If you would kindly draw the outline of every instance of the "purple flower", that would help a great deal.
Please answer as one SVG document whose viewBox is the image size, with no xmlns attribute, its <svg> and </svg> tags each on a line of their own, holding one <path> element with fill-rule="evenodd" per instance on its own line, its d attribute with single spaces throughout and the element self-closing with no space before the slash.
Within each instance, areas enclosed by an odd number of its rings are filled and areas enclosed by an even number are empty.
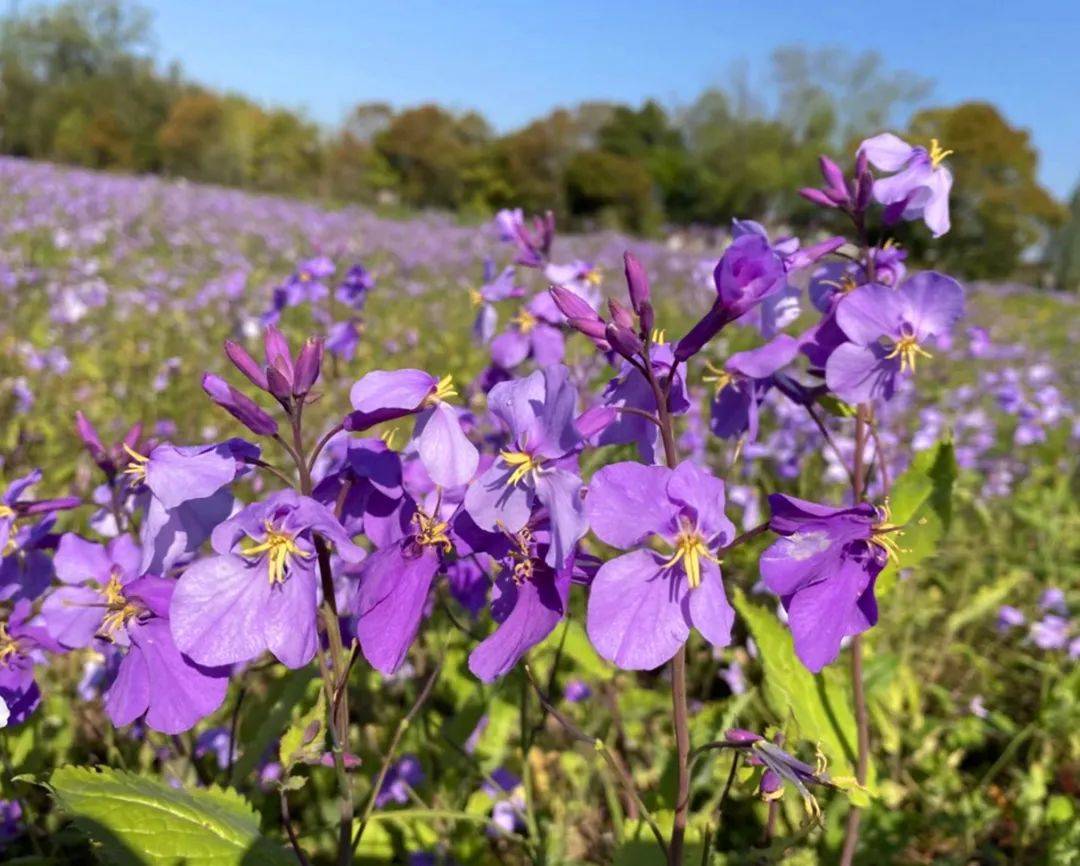
<svg viewBox="0 0 1080 866">
<path fill-rule="evenodd" d="M 562 332 L 558 326 L 562 322 L 562 317 L 551 297 L 546 293 L 542 293 L 523 306 L 511 321 L 508 329 L 494 339 L 491 344 L 491 356 L 494 363 L 506 370 L 512 369 L 531 357 L 539 367 L 560 363 L 563 359 L 565 346 Z"/>
<path fill-rule="evenodd" d="M 132 611 L 123 588 L 140 576 L 141 550 L 129 536 L 121 535 L 104 545 L 94 543 L 70 533 L 62 537 L 54 559 L 56 575 L 62 584 L 49 595 L 42 606 L 42 617 L 51 636 L 59 643 L 68 648 L 88 647 L 96 634 L 101 633 L 105 638 L 123 644 L 128 636 L 121 628 Z"/>
<path fill-rule="evenodd" d="M 106 620 L 116 643 L 116 630 L 123 629 L 127 648 L 114 679 L 104 696 L 106 710 L 114 725 L 124 726 L 144 717 L 149 728 L 168 734 L 176 734 L 187 730 L 220 707 L 227 691 L 229 667 L 204 667 L 193 662 L 178 650 L 171 631 L 168 616 L 170 602 L 177 585 L 175 581 L 153 576 L 145 576 L 123 585 L 120 597 L 112 602 Z"/>
<path fill-rule="evenodd" d="M 891 133 L 884 133 L 861 142 L 859 150 L 876 169 L 894 174 L 888 177 L 875 180 L 873 188 L 874 199 L 885 206 L 885 222 L 922 219 L 936 238 L 948 232 L 950 225 L 948 199 L 952 184 L 952 174 L 942 161 L 953 152 L 942 149 L 936 139 L 932 139 L 930 149 L 910 145 Z"/>
<path fill-rule="evenodd" d="M 6 708 L 8 714 L 7 725 L 11 726 L 20 724 L 25 721 L 40 703 L 41 693 L 34 677 L 34 665 L 45 661 L 45 652 L 62 652 L 63 648 L 53 640 L 45 629 L 33 621 L 30 602 L 24 599 L 16 602 L 6 620 L 0 620 L 0 701 Z"/>
<path fill-rule="evenodd" d="M 365 559 L 360 569 L 360 589 L 356 605 L 356 633 L 364 656 L 371 665 L 384 674 L 391 675 L 400 668 L 419 628 L 431 585 L 442 564 L 442 555 L 454 550 L 448 522 L 419 509 L 409 496 L 399 514 L 402 529 L 397 540 L 387 543 Z"/>
<path fill-rule="evenodd" d="M 392 371 L 373 371 L 366 374 L 352 386 L 350 397 L 354 410 L 345 420 L 345 429 L 360 432 L 379 423 L 417 414 L 414 432 L 418 454 L 424 466 L 434 482 L 445 488 L 452 488 L 467 483 L 475 474 L 479 459 L 478 451 L 463 432 L 457 410 L 445 401 L 456 395 L 450 375 L 440 380 L 423 371 L 411 368 Z"/>
<path fill-rule="evenodd" d="M 623 669 L 653 669 L 670 660 L 695 627 L 714 647 L 728 645 L 734 613 L 726 597 L 719 566 L 719 551 L 735 537 L 734 527 L 724 514 L 724 483 L 688 460 L 675 469 L 625 462 L 606 466 L 595 474 L 585 503 L 592 531 L 605 543 L 630 552 L 602 564 L 592 583 L 587 610 L 587 632 L 599 654 Z M 658 541 L 664 552 L 652 548 Z"/>
<path fill-rule="evenodd" d="M 1037 647 L 1044 650 L 1055 650 L 1064 649 L 1069 643 L 1070 622 L 1064 617 L 1048 613 L 1043 619 L 1032 624 L 1030 628 L 1030 637 Z"/>
<path fill-rule="evenodd" d="M 392 802 L 401 805 L 408 803 L 410 799 L 410 789 L 414 789 L 423 783 L 425 779 L 425 774 L 418 758 L 411 754 L 406 754 L 391 765 L 385 777 L 382 785 L 376 795 L 375 806 L 381 809 Z"/>
<path fill-rule="evenodd" d="M 771 295 L 781 291 L 787 284 L 787 271 L 783 260 L 766 239 L 756 232 L 749 232 L 734 240 L 724 253 L 714 271 L 717 298 L 709 312 L 679 341 L 675 351 L 677 361 L 684 361 L 695 354 L 727 324 L 742 316 Z"/>
<path fill-rule="evenodd" d="M 825 367 L 827 385 L 837 396 L 851 403 L 862 403 L 878 399 L 891 400 L 898 376 L 909 371 L 914 373 L 918 357 L 932 357 L 922 345 L 933 337 L 947 334 L 963 311 L 963 289 L 954 279 L 935 272 L 923 272 L 909 279 L 896 290 L 879 284 L 865 285 L 853 291 L 836 307 L 836 322 L 850 342 L 841 344 L 829 357 Z"/>
<path fill-rule="evenodd" d="M 572 680 L 567 682 L 563 690 L 563 696 L 568 702 L 577 703 L 587 700 L 592 696 L 592 689 L 584 680 Z"/>
<path fill-rule="evenodd" d="M 41 470 L 35 470 L 30 473 L 11 482 L 0 496 L 0 556 L 7 556 L 15 550 L 14 530 L 17 518 L 35 515 L 49 515 L 59 510 L 65 510 L 77 507 L 83 503 L 80 499 L 72 497 L 41 500 L 27 500 L 23 498 L 24 494 L 41 480 Z"/>
<path fill-rule="evenodd" d="M 998 609 L 997 626 L 998 632 L 1006 632 L 1016 627 L 1023 625 L 1026 621 L 1025 615 L 1015 607 L 1010 605 L 1003 605 Z"/>
<path fill-rule="evenodd" d="M 573 556 L 557 569 L 546 563 L 549 532 L 534 532 L 526 526 L 518 531 L 508 543 L 502 538 L 505 553 L 499 557 L 501 568 L 495 581 L 495 592 L 491 606 L 492 616 L 499 627 L 470 653 L 469 670 L 483 682 L 490 682 L 508 673 L 528 650 L 546 638 L 565 615 L 573 568 Z"/>
<path fill-rule="evenodd" d="M 596 441 L 598 445 L 636 443 L 642 460 L 649 463 L 657 462 L 662 454 L 660 432 L 658 426 L 635 412 L 617 412 L 611 420 L 603 426 Z M 636 409 L 653 415 L 656 410 L 656 400 L 648 381 L 638 368 L 627 361 L 622 364 L 618 376 L 609 382 L 603 393 L 604 406 Z M 678 373 L 671 344 L 654 342 L 649 349 L 653 372 L 659 382 L 664 382 L 674 374 L 675 378 L 669 392 L 667 410 L 674 415 L 680 415 L 688 411 L 690 405 L 684 380 Z"/>
<path fill-rule="evenodd" d="M 714 384 L 710 427 L 715 435 L 729 440 L 746 434 L 748 442 L 756 441 L 758 430 L 758 408 L 773 383 L 773 375 L 793 360 L 800 349 L 798 340 L 785 334 L 779 334 L 770 342 L 756 349 L 738 353 L 730 357 L 722 369 L 710 368 L 710 374 L 703 379 Z"/>
<path fill-rule="evenodd" d="M 745 753 L 749 765 L 765 767 L 759 786 L 759 792 L 764 800 L 771 801 L 782 797 L 785 784 L 791 784 L 801 796 L 807 811 L 811 816 L 820 817 L 820 807 L 808 787 L 812 785 L 835 787 L 825 770 L 824 757 L 819 754 L 817 767 L 812 767 L 782 749 L 778 742 L 771 742 L 759 734 L 742 729 L 730 729 L 725 734 L 726 747 Z"/>
<path fill-rule="evenodd" d="M 333 323 L 328 330 L 325 347 L 328 352 L 346 362 L 351 362 L 355 357 L 360 339 L 362 324 L 360 320 L 356 318 Z"/>
<path fill-rule="evenodd" d="M 374 278 L 365 268 L 362 264 L 358 263 L 350 267 L 346 273 L 341 283 L 335 292 L 335 297 L 341 302 L 348 305 L 358 311 L 362 310 L 368 294 L 374 287 Z"/>
<path fill-rule="evenodd" d="M 314 656 L 317 644 L 316 608 L 319 588 L 318 567 L 314 535 L 319 535 L 335 546 L 337 555 L 347 562 L 359 562 L 364 556 L 325 505 L 286 489 L 245 508 L 218 526 L 211 535 L 212 546 L 218 555 L 196 561 L 180 577 L 170 608 L 173 635 L 180 650 L 200 664 L 213 666 L 251 660 L 267 649 L 289 668 L 303 667 Z"/>
<path fill-rule="evenodd" d="M 1041 610 L 1064 616 L 1068 615 L 1068 609 L 1064 591 L 1057 587 L 1048 587 L 1039 597 L 1038 604 Z"/>
<path fill-rule="evenodd" d="M 323 255 L 301 262 L 297 270 L 283 284 L 285 306 L 296 306 L 305 302 L 315 302 L 328 297 L 329 290 L 324 281 L 333 274 L 335 267 L 332 261 Z"/>
<path fill-rule="evenodd" d="M 575 471 L 581 438 L 573 423 L 577 396 L 564 365 L 556 365 L 532 372 L 527 378 L 497 384 L 488 395 L 488 408 L 507 428 L 510 440 L 491 466 L 466 491 L 464 508 L 479 527 L 488 531 L 499 529 L 515 534 L 525 527 L 536 507 L 540 504 L 548 510 L 552 536 L 545 561 L 556 569 L 565 564 L 574 546 L 587 530 L 580 495 L 582 484 Z"/>
<path fill-rule="evenodd" d="M 259 448 L 241 439 L 232 439 L 223 443 L 201 446 L 158 445 L 146 456 L 128 448 L 129 462 L 123 473 L 134 486 L 145 486 L 151 493 L 140 532 L 142 548 L 141 573 L 165 574 L 183 557 L 196 551 L 210 535 L 212 529 L 230 515 L 234 499 L 228 487 L 237 477 L 245 463 L 258 458 Z"/>
<path fill-rule="evenodd" d="M 782 536 L 760 556 L 760 570 L 767 588 L 779 596 L 786 611 L 797 655 L 815 674 L 838 657 L 842 638 L 864 632 L 877 622 L 877 608 L 873 584 L 890 557 L 899 551 L 892 536 L 898 530 L 888 522 L 888 515 L 866 503 L 847 508 L 834 508 L 779 494 L 768 496 L 771 510 L 770 529 Z"/>
</svg>

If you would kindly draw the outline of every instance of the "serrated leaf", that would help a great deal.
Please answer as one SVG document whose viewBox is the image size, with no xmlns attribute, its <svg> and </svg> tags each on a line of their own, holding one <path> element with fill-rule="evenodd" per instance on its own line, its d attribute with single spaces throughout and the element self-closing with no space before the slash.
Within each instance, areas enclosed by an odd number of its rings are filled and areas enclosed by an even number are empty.
<svg viewBox="0 0 1080 866">
<path fill-rule="evenodd" d="M 96 845 L 105 862 L 119 866 L 176 866 L 249 866 L 254 863 L 270 866 L 291 866 L 293 860 L 281 845 L 261 835 L 256 811 L 232 789 L 211 788 L 190 790 L 174 788 L 160 781 L 122 771 L 66 766 L 54 771 L 48 786 L 59 806 Z"/>
<path fill-rule="evenodd" d="M 766 701 L 796 740 L 803 740 L 819 745 L 829 762 L 831 775 L 853 775 L 856 750 L 856 727 L 847 688 L 836 672 L 828 670 L 815 676 L 797 658 L 790 633 L 772 613 L 750 602 L 740 590 L 734 594 L 735 606 L 746 623 L 758 648 L 764 670 L 764 689 Z"/>
</svg>

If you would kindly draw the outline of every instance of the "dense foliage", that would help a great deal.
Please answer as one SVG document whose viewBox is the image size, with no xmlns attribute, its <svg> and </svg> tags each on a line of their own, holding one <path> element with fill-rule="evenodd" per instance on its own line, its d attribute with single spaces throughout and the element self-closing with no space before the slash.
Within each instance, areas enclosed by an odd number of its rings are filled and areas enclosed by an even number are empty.
<svg viewBox="0 0 1080 866">
<path fill-rule="evenodd" d="M 773 56 L 768 87 L 753 91 L 738 74 L 684 106 L 665 108 L 651 100 L 638 107 L 596 101 L 558 110 L 501 136 L 476 112 L 456 113 L 432 104 L 396 110 L 382 103 L 360 103 L 333 129 L 323 129 L 296 112 L 264 106 L 190 82 L 176 67 L 161 71 L 152 59 L 149 16 L 117 0 L 73 0 L 11 12 L 0 25 L 0 152 L 86 166 L 159 173 L 220 184 L 393 209 L 439 208 L 479 220 L 498 207 L 522 207 L 530 213 L 552 209 L 564 226 L 620 228 L 653 234 L 664 227 L 722 226 L 735 217 L 808 225 L 815 215 L 792 191 L 813 180 L 818 153 L 852 145 L 904 119 L 912 107 L 925 105 L 929 82 L 910 74 L 889 72 L 877 55 L 785 48 Z M 950 142 L 959 184 L 954 208 L 964 215 L 962 228 L 929 248 L 915 233 L 902 236 L 916 260 L 978 277 L 1033 276 L 1043 248 L 1062 216 L 1060 206 L 1036 181 L 1036 154 L 1025 131 L 1014 128 L 990 104 L 969 103 L 921 110 L 909 123 L 912 139 L 927 144 L 932 136 Z"/>
<path fill-rule="evenodd" d="M 928 150 L 885 134 L 862 143 L 851 176 L 823 157 L 823 186 L 801 190 L 826 218 L 845 217 L 851 230 L 803 244 L 738 220 L 722 245 L 669 247 L 608 234 L 556 237 L 556 218 L 505 210 L 481 230 L 433 218 L 403 222 L 236 191 L 0 160 L 0 450 L 4 479 L 0 524 L 1 846 L 21 863 L 350 863 L 453 863 L 1075 863 L 1078 724 L 1077 380 L 1067 349 L 1079 336 L 1075 302 L 908 269 L 894 230 L 948 237 L 951 158 L 938 141 Z"/>
</svg>

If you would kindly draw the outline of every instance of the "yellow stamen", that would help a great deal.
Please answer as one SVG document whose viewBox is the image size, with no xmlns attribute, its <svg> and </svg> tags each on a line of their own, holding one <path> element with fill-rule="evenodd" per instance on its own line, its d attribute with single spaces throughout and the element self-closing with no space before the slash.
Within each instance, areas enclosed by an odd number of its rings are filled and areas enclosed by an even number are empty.
<svg viewBox="0 0 1080 866">
<path fill-rule="evenodd" d="M 650 338 L 652 343 L 659 345 L 662 345 L 666 343 L 666 330 L 657 327 L 653 329 Z"/>
<path fill-rule="evenodd" d="M 299 281 L 305 283 L 311 281 L 312 278 L 310 273 L 304 270 L 299 272 L 298 277 Z"/>
<path fill-rule="evenodd" d="M 109 635 L 115 632 L 141 611 L 140 606 L 127 600 L 123 593 L 123 588 L 118 575 L 113 574 L 106 585 L 101 591 L 107 605 L 108 611 L 102 621 L 102 629 L 105 634 Z"/>
<path fill-rule="evenodd" d="M 500 458 L 513 469 L 507 482 L 507 486 L 513 486 L 530 474 L 538 470 L 543 462 L 543 458 L 521 451 L 511 451 L 505 450 L 500 452 Z"/>
<path fill-rule="evenodd" d="M 887 501 L 879 510 L 881 514 L 881 520 L 872 526 L 872 533 L 869 543 L 885 551 L 888 559 L 898 565 L 901 553 L 910 552 L 900 546 L 896 538 L 903 535 L 901 526 L 891 522 L 890 506 Z"/>
<path fill-rule="evenodd" d="M 696 589 L 701 583 L 701 560 L 704 559 L 719 564 L 720 559 L 711 553 L 704 539 L 694 529 L 686 528 L 677 535 L 675 550 L 672 556 L 663 564 L 663 568 L 667 569 L 681 563 L 686 574 L 690 589 Z"/>
<path fill-rule="evenodd" d="M 397 428 L 391 428 L 380 433 L 380 438 L 388 448 L 393 449 L 396 438 L 398 432 Z"/>
<path fill-rule="evenodd" d="M 468 291 L 471 304 L 474 306 L 479 306 L 483 303 L 484 299 L 481 291 L 475 288 L 470 288 Z"/>
<path fill-rule="evenodd" d="M 269 581 L 271 585 L 283 583 L 286 578 L 286 572 L 292 555 L 304 558 L 309 558 L 311 554 L 303 552 L 296 543 L 293 536 L 272 526 L 269 520 L 264 523 L 266 538 L 262 543 L 241 548 L 241 553 L 246 556 L 253 557 L 268 553 L 268 571 Z"/>
<path fill-rule="evenodd" d="M 951 150 L 942 149 L 937 138 L 932 138 L 929 152 L 931 163 L 933 168 L 938 168 L 943 160 L 955 152 Z"/>
<path fill-rule="evenodd" d="M 457 396 L 457 392 L 453 384 L 453 376 L 449 374 L 438 381 L 435 390 L 426 397 L 423 403 L 423 407 L 432 407 L 443 401 L 452 397 Z"/>
<path fill-rule="evenodd" d="M 9 518 L 15 517 L 16 513 L 14 509 L 4 504 L 0 504 L 0 519 Z"/>
<path fill-rule="evenodd" d="M 598 267 L 594 267 L 587 272 L 584 276 L 586 282 L 593 286 L 598 286 L 602 283 L 603 277 L 602 270 Z"/>
<path fill-rule="evenodd" d="M 848 294 L 859 286 L 855 279 L 851 274 L 845 274 L 838 280 L 823 280 L 822 284 L 834 287 L 841 293 Z"/>
<path fill-rule="evenodd" d="M 919 346 L 914 336 L 903 336 L 895 344 L 891 352 L 884 357 L 888 359 L 899 357 L 901 364 L 901 373 L 910 370 L 913 374 L 916 370 L 917 357 L 921 356 L 929 359 L 933 357 L 931 353 Z"/>
<path fill-rule="evenodd" d="M 146 480 L 147 468 L 149 457 L 141 454 L 135 451 L 125 443 L 121 444 L 126 453 L 131 457 L 131 461 L 123 471 L 123 474 L 130 475 L 135 482 L 143 482 Z"/>
<path fill-rule="evenodd" d="M 711 373 L 702 377 L 705 382 L 713 383 L 714 387 L 714 394 L 718 395 L 729 385 L 736 379 L 735 375 L 722 368 L 716 367 L 710 362 L 706 362 L 706 367 Z"/>
<path fill-rule="evenodd" d="M 442 547 L 445 552 L 450 552 L 452 548 L 452 543 L 448 535 L 449 524 L 417 510 L 412 519 L 417 528 L 416 541 L 420 546 L 433 547 Z"/>
<path fill-rule="evenodd" d="M 16 640 L 9 635 L 6 622 L 0 622 L 0 664 L 6 663 L 7 659 L 19 651 L 19 646 Z"/>
<path fill-rule="evenodd" d="M 538 319 L 528 310 L 523 307 L 511 321 L 514 325 L 515 323 L 522 334 L 528 334 L 538 325 Z"/>
</svg>

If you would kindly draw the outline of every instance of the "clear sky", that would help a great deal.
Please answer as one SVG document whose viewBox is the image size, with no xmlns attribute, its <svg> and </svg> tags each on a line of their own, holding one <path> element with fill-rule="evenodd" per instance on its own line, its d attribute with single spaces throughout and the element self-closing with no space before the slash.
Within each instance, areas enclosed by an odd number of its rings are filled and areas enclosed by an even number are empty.
<svg viewBox="0 0 1080 866">
<path fill-rule="evenodd" d="M 1080 0 L 1027 0 L 1018 4 L 989 0 L 910 0 L 900 3 L 812 0 L 655 0 L 305 0 L 143 0 L 154 11 L 158 50 L 164 60 L 179 60 L 190 77 L 212 86 L 241 92 L 264 103 L 300 108 L 319 121 L 336 124 L 353 103 L 382 100 L 401 106 L 432 100 L 456 109 L 477 108 L 500 130 L 510 129 L 555 107 L 588 99 L 609 99 L 637 103 L 650 96 L 666 103 L 687 104 L 705 87 L 724 83 L 735 64 L 746 60 L 751 73 L 766 74 L 769 54 L 778 46 L 841 47 L 852 53 L 872 48 L 884 56 L 888 68 L 909 70 L 936 81 L 929 102 L 943 105 L 976 98 L 996 102 L 1010 122 L 1029 129 L 1041 154 L 1040 179 L 1062 197 L 1080 181 Z"/>
</svg>

